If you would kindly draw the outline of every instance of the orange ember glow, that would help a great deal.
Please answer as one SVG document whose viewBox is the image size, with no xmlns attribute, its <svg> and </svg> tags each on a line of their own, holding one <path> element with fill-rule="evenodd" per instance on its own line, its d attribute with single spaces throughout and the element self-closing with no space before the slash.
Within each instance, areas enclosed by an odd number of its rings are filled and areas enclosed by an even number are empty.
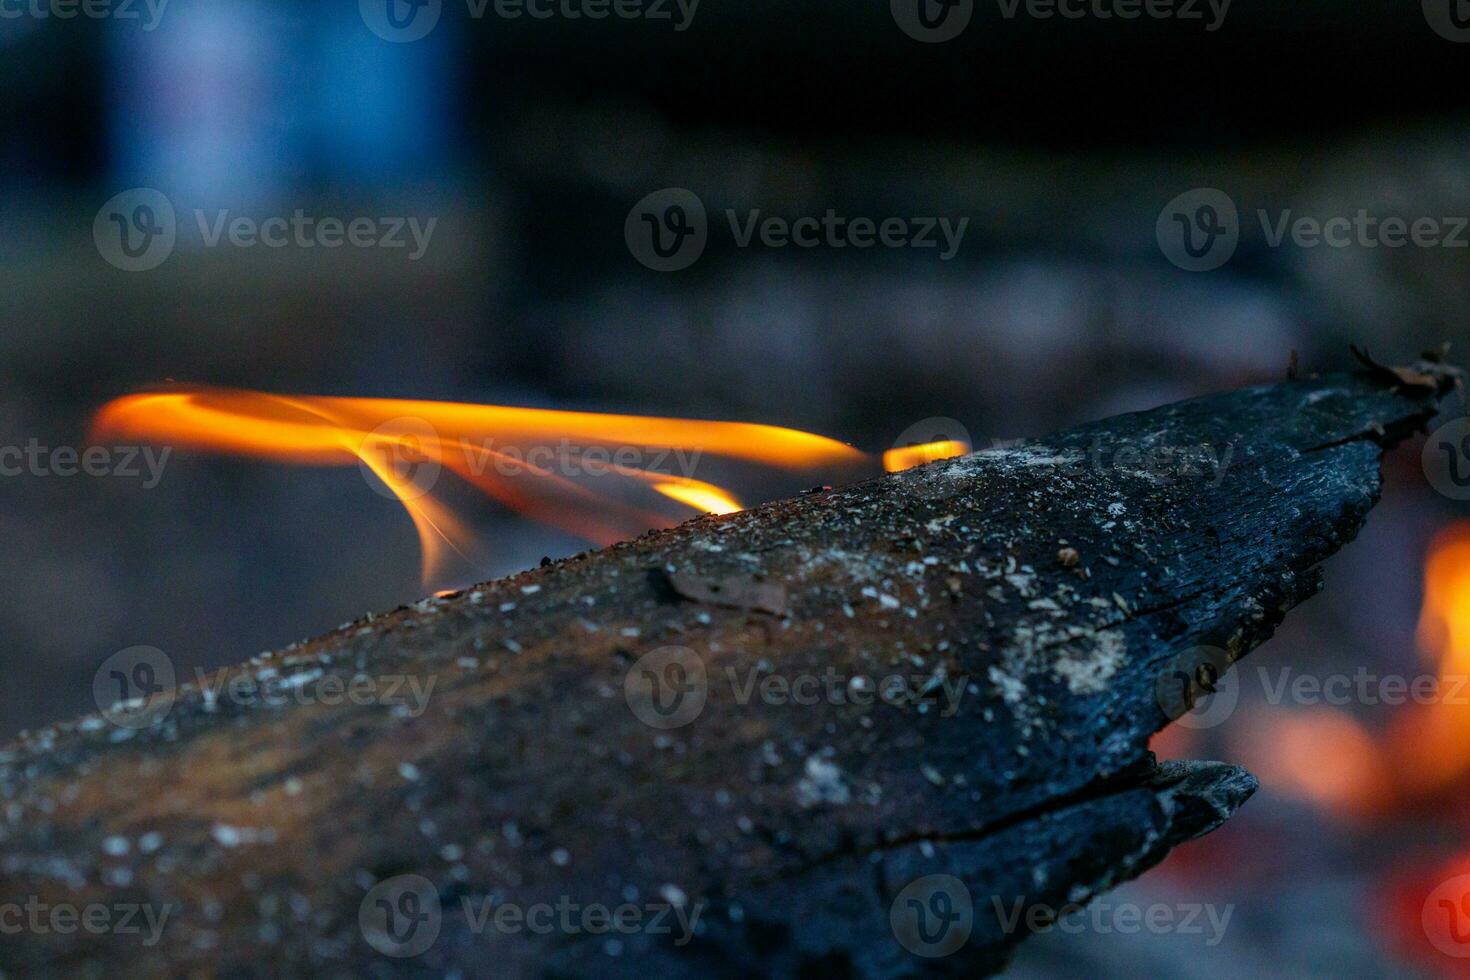
<svg viewBox="0 0 1470 980">
<path fill-rule="evenodd" d="M 968 443 L 958 440 L 942 440 L 928 443 L 905 446 L 887 450 L 883 455 L 883 464 L 886 472 L 897 472 L 920 465 L 969 453 L 971 449 Z"/>
<path fill-rule="evenodd" d="M 1431 703 L 1403 713 L 1390 730 L 1388 757 L 1400 761 L 1396 768 L 1401 795 L 1416 798 L 1444 791 L 1470 773 L 1470 652 L 1470 522 L 1457 522 L 1442 530 L 1432 541 L 1425 569 L 1423 602 L 1418 630 L 1420 648 L 1438 668 L 1438 697 Z"/>
<path fill-rule="evenodd" d="M 1340 814 L 1361 817 L 1369 815 L 1376 806 L 1387 776 L 1381 748 L 1354 718 L 1330 708 L 1318 707 L 1257 719 L 1258 723 L 1243 726 L 1241 753 L 1264 784 L 1309 799 Z"/>
<path fill-rule="evenodd" d="M 1429 801 L 1459 787 L 1470 774 L 1470 520 L 1446 526 L 1432 541 L 1426 563 L 1418 642 L 1437 680 L 1432 697 L 1409 701 L 1397 709 L 1385 729 L 1371 733 L 1348 715 L 1330 708 L 1280 714 L 1265 718 L 1243 735 L 1240 747 L 1248 765 L 1257 768 L 1270 786 L 1312 800 L 1338 815 L 1371 816 Z"/>
<path fill-rule="evenodd" d="M 472 538 L 467 528 L 436 495 L 439 478 L 446 470 L 509 508 L 599 544 L 608 544 L 679 520 L 654 508 L 667 500 L 698 512 L 731 513 L 743 507 L 728 489 L 689 476 L 703 454 L 790 471 L 871 466 L 870 456 L 842 443 L 815 434 L 767 425 L 408 400 L 279 395 L 245 390 L 189 388 L 130 395 L 105 404 L 93 422 L 94 441 L 134 440 L 296 464 L 363 467 L 405 507 L 422 543 L 425 582 L 440 576 L 454 555 L 464 556 Z M 590 477 L 608 477 L 593 493 Z"/>
</svg>

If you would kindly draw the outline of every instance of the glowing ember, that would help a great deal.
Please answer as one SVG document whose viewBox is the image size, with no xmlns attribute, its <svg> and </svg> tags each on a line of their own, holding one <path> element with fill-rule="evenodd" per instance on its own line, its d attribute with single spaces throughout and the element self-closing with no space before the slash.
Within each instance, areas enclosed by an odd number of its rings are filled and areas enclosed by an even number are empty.
<svg viewBox="0 0 1470 980">
<path fill-rule="evenodd" d="M 1426 703 L 1409 703 L 1396 715 L 1386 730 L 1375 737 L 1350 717 L 1334 710 L 1300 711 L 1264 718 L 1241 737 L 1242 756 L 1275 788 L 1316 801 L 1334 812 L 1364 815 L 1420 803 L 1455 788 L 1470 772 L 1470 626 L 1470 522 L 1464 521 L 1447 526 L 1432 540 L 1425 568 L 1425 591 L 1418 632 L 1420 649 L 1437 667 L 1436 697 Z"/>
<path fill-rule="evenodd" d="M 1315 708 L 1277 715 L 1253 718 L 1241 726 L 1240 752 L 1264 784 L 1309 799 L 1341 815 L 1368 816 L 1379 803 L 1388 775 L 1383 768 L 1382 749 L 1354 718 L 1329 708 Z"/>
<path fill-rule="evenodd" d="M 609 544 L 679 519 L 654 509 L 660 500 L 672 501 L 698 512 L 732 513 L 743 506 L 729 490 L 688 476 L 702 454 L 792 471 L 839 467 L 872 467 L 871 457 L 845 444 L 815 434 L 766 425 L 409 400 L 298 396 L 232 389 L 190 388 L 131 395 L 107 403 L 93 420 L 93 441 L 137 440 L 296 464 L 364 467 L 403 505 L 416 527 L 422 546 L 424 579 L 428 583 L 445 571 L 445 563 L 471 546 L 470 531 L 435 494 L 443 469 L 516 511 L 599 544 Z M 891 450 L 883 460 L 890 471 L 968 451 L 960 442 Z M 596 476 L 612 476 L 594 493 L 585 483 Z M 685 475 L 677 475 L 658 468 L 670 459 Z"/>
</svg>

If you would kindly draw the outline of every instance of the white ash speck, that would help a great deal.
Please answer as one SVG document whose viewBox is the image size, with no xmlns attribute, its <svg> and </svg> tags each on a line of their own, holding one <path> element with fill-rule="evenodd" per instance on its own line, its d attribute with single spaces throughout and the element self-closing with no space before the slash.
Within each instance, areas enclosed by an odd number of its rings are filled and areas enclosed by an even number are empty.
<svg viewBox="0 0 1470 980">
<path fill-rule="evenodd" d="M 681 907 L 687 903 L 688 899 L 687 895 L 683 889 L 672 883 L 666 883 L 660 886 L 659 892 L 660 896 L 672 906 Z"/>
<path fill-rule="evenodd" d="M 238 827 L 226 824 L 216 824 L 211 831 L 211 835 L 221 847 L 231 848 L 245 844 L 266 843 L 275 843 L 276 831 L 272 828 Z"/>
<path fill-rule="evenodd" d="M 1031 597 L 1034 593 L 1035 575 L 1022 572 L 1017 572 L 1004 575 L 1005 580 L 1024 597 Z"/>
<path fill-rule="evenodd" d="M 1067 682 L 1069 690 L 1075 694 L 1097 693 L 1105 689 L 1110 679 L 1125 662 L 1126 643 L 1120 630 L 1105 630 L 1097 633 L 1091 646 L 1080 651 L 1073 648 L 1057 662 L 1054 668 L 1057 674 Z"/>
<path fill-rule="evenodd" d="M 851 793 L 844 780 L 842 770 L 834 763 L 818 755 L 811 755 L 804 764 L 804 776 L 797 783 L 795 792 L 798 804 L 804 808 L 823 803 L 843 805 L 851 801 Z"/>
<path fill-rule="evenodd" d="M 143 854 L 151 854 L 157 851 L 163 845 L 163 837 L 161 833 L 154 831 L 143 834 L 138 840 L 139 851 Z"/>
<path fill-rule="evenodd" d="M 555 848 L 550 855 L 550 859 L 553 864 L 559 867 L 566 867 L 570 862 L 570 855 L 566 848 Z"/>
<path fill-rule="evenodd" d="M 407 762 L 399 763 L 398 770 L 399 775 L 405 780 L 411 782 L 417 782 L 421 777 L 421 771 L 414 764 Z"/>
<path fill-rule="evenodd" d="M 125 836 L 115 835 L 105 839 L 102 844 L 102 850 L 110 856 L 119 857 L 127 855 L 130 850 L 130 842 Z"/>
<path fill-rule="evenodd" d="M 527 585 L 521 586 L 520 591 L 524 594 L 530 595 L 539 592 L 542 587 L 538 584 L 531 584 Z"/>
<path fill-rule="evenodd" d="M 989 667 L 988 675 L 991 682 L 1001 694 L 1006 703 L 1015 706 L 1021 704 L 1027 696 L 1027 689 L 1024 682 L 1012 676 L 997 666 L 993 665 Z"/>
<path fill-rule="evenodd" d="M 322 677 L 324 672 L 320 669 L 317 669 L 292 675 L 281 682 L 282 687 L 289 688 L 299 688 Z"/>
</svg>

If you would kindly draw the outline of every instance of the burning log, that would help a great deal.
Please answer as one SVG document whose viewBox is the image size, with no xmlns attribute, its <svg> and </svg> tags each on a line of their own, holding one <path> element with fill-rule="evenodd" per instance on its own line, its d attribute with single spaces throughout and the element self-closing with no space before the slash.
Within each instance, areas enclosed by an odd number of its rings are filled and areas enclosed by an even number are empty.
<svg viewBox="0 0 1470 980">
<path fill-rule="evenodd" d="M 608 976 L 997 971 L 1035 920 L 1150 868 L 1175 845 L 1219 826 L 1255 789 L 1251 775 L 1224 763 L 1155 763 L 1146 741 L 1319 586 L 1318 564 L 1354 535 L 1378 496 L 1380 452 L 1430 419 L 1453 371 L 1421 363 L 1421 380 L 1376 372 L 1289 381 L 1103 420 L 1034 443 L 982 452 L 681 526 L 365 620 L 214 676 L 27 736 L 0 754 L 0 885 L 9 900 L 82 911 L 70 931 L 43 927 L 0 943 L 5 970 L 107 975 L 322 973 Z M 142 908 L 137 931 L 86 928 L 88 909 Z"/>
</svg>

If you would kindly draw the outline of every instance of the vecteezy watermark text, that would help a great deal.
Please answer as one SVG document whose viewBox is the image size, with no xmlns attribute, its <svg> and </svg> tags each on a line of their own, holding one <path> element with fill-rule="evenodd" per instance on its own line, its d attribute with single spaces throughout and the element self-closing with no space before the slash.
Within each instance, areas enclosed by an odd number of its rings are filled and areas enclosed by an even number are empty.
<svg viewBox="0 0 1470 980">
<path fill-rule="evenodd" d="M 1470 217 L 1457 215 L 1383 215 L 1361 207 L 1350 213 L 1320 215 L 1302 214 L 1289 207 L 1274 211 L 1257 207 L 1255 211 L 1262 243 L 1269 248 L 1332 249 L 1461 248 L 1470 248 Z M 1188 271 L 1208 271 L 1226 264 L 1238 246 L 1244 230 L 1234 199 L 1217 188 L 1195 188 L 1171 199 L 1160 212 L 1156 224 L 1156 236 L 1161 252 L 1175 265 Z"/>
<path fill-rule="evenodd" d="M 372 675 L 360 672 L 350 677 L 327 673 L 319 668 L 283 674 L 270 666 L 254 673 L 212 674 L 196 667 L 196 682 L 203 695 L 207 711 L 222 703 L 245 707 L 258 705 L 269 708 L 286 706 L 337 705 L 401 707 L 408 717 L 416 718 L 423 714 L 437 682 L 437 676 L 402 674 Z"/>
<path fill-rule="evenodd" d="M 335 249 L 343 248 L 401 250 L 411 263 L 425 256 L 438 223 L 438 217 L 313 215 L 298 207 L 289 214 L 247 215 L 224 209 L 193 209 L 192 231 L 197 232 L 196 242 L 202 248 Z M 181 230 L 173 202 L 161 192 L 151 188 L 135 188 L 113 196 L 99 210 L 93 222 L 93 237 L 98 253 L 110 264 L 125 271 L 140 272 L 156 268 L 168 259 L 177 245 Z"/>
<path fill-rule="evenodd" d="M 138 936 L 141 946 L 152 947 L 158 943 L 169 918 L 178 907 L 170 904 L 133 903 L 129 902 L 76 904 L 43 902 L 38 896 L 29 896 L 23 901 L 0 901 L 0 935 L 41 934 L 73 935 L 79 933 L 99 935 Z"/>
<path fill-rule="evenodd" d="M 1090 904 L 1070 903 L 1054 906 L 1043 903 L 1028 904 L 1020 897 L 1009 903 L 994 895 L 991 902 L 1002 932 L 1013 934 L 1022 928 L 1033 933 L 1044 933 L 1054 928 L 1064 933 L 1131 934 L 1138 933 L 1196 935 L 1204 936 L 1204 946 L 1217 946 L 1223 939 L 1234 910 L 1234 904 L 1217 905 L 1212 903 L 1154 903 L 1144 906 L 1129 902 L 1114 902 L 1105 898 L 1093 900 Z"/>
<path fill-rule="evenodd" d="M 0 0 L 0 20 L 40 19 L 70 20 L 78 18 L 94 20 L 141 21 L 142 30 L 150 32 L 158 27 L 170 0 Z"/>
<path fill-rule="evenodd" d="M 357 673 L 350 676 L 327 672 L 323 667 L 303 667 L 287 671 L 268 665 L 251 670 L 207 672 L 196 666 L 194 682 L 202 696 L 204 711 L 217 711 L 223 706 L 246 708 L 351 704 L 360 707 L 386 707 L 401 715 L 416 718 L 424 713 L 439 678 L 435 675 Z M 104 720 L 121 729 L 146 728 L 167 718 L 177 697 L 175 662 L 156 646 L 133 646 L 113 654 L 100 665 L 93 677 L 93 696 Z M 104 721 L 95 719 L 83 723 L 101 726 Z"/>
<path fill-rule="evenodd" d="M 670 729 L 684 726 L 696 720 L 711 696 L 745 707 L 755 703 L 776 708 L 828 705 L 885 706 L 927 713 L 932 710 L 944 719 L 958 714 L 969 680 L 963 675 L 950 676 L 944 670 L 893 672 L 885 674 L 843 673 L 830 666 L 819 672 L 784 671 L 765 663 L 742 669 L 730 667 L 710 673 L 703 658 L 687 647 L 665 646 L 645 654 L 632 664 L 624 678 L 624 697 L 635 716 L 654 729 Z"/>
<path fill-rule="evenodd" d="M 529 934 L 540 935 L 606 935 L 613 937 L 640 934 L 671 936 L 674 946 L 686 946 L 696 933 L 706 904 L 688 900 L 676 886 L 665 885 L 657 899 L 641 900 L 635 891 L 626 892 L 618 903 L 584 902 L 564 894 L 550 901 L 516 902 L 493 896 L 460 895 L 459 910 L 468 931 L 475 936 Z M 359 927 L 368 944 L 385 955 L 399 959 L 420 955 L 434 944 L 442 928 L 447 909 L 436 886 L 422 875 L 404 874 L 377 883 L 366 894 L 359 906 Z"/>
<path fill-rule="evenodd" d="M 92 477 L 114 477 L 128 479 L 141 479 L 144 489 L 152 489 L 159 484 L 173 447 L 133 446 L 93 446 L 80 448 L 72 446 L 46 446 L 34 437 L 24 445 L 0 445 L 0 477 L 71 477 L 80 475 Z"/>
<path fill-rule="evenodd" d="M 498 442 L 493 436 L 478 441 L 462 440 L 466 469 L 474 475 L 480 476 L 490 469 L 503 476 L 516 476 L 531 471 L 550 473 L 563 477 L 604 476 L 635 469 L 655 473 L 677 473 L 685 477 L 692 477 L 703 454 L 701 449 L 686 450 L 678 447 L 581 445 L 564 436 L 557 443 L 526 446 Z M 399 458 L 391 462 L 402 463 L 407 459 Z"/>
<path fill-rule="evenodd" d="M 1009 21 L 1021 16 L 1039 20 L 1169 20 L 1192 24 L 1204 22 L 1205 32 L 1214 32 L 1222 26 L 1232 0 L 995 0 L 1001 17 Z M 890 0 L 890 11 L 895 22 L 904 33 L 915 40 L 926 43 L 941 43 L 958 37 L 968 26 L 974 14 L 975 0 Z"/>
<path fill-rule="evenodd" d="M 1156 691 L 1159 703 L 1170 719 L 1187 728 L 1213 728 L 1229 719 L 1238 705 L 1243 683 L 1258 683 L 1262 700 L 1271 706 L 1400 706 L 1404 704 L 1470 706 L 1470 675 L 1450 673 L 1409 675 L 1371 670 L 1366 666 L 1324 674 L 1304 673 L 1287 666 L 1274 669 L 1259 665 L 1253 670 L 1231 669 L 1231 656 L 1222 648 L 1199 645 L 1173 658 L 1157 676 Z"/>
<path fill-rule="evenodd" d="M 936 250 L 942 262 L 956 256 L 969 222 L 969 217 L 911 216 L 870 217 L 842 215 L 830 207 L 821 215 L 786 217 L 766 214 L 759 208 L 742 211 L 731 207 L 723 212 L 734 247 L 860 249 L 876 247 Z M 704 252 L 711 231 L 703 201 L 686 188 L 670 187 L 650 193 L 635 204 L 625 219 L 624 234 L 630 253 L 642 264 L 656 271 L 676 271 L 690 267 Z"/>
<path fill-rule="evenodd" d="M 465 0 L 466 12 L 470 19 L 477 21 L 491 15 L 502 20 L 515 21 L 523 19 L 542 21 L 554 19 L 600 21 L 609 19 L 671 24 L 675 32 L 683 32 L 690 27 L 701 0 Z M 426 38 L 437 25 L 444 11 L 445 0 L 359 0 L 360 15 L 367 28 L 384 40 L 395 43 L 407 43 Z"/>
</svg>

